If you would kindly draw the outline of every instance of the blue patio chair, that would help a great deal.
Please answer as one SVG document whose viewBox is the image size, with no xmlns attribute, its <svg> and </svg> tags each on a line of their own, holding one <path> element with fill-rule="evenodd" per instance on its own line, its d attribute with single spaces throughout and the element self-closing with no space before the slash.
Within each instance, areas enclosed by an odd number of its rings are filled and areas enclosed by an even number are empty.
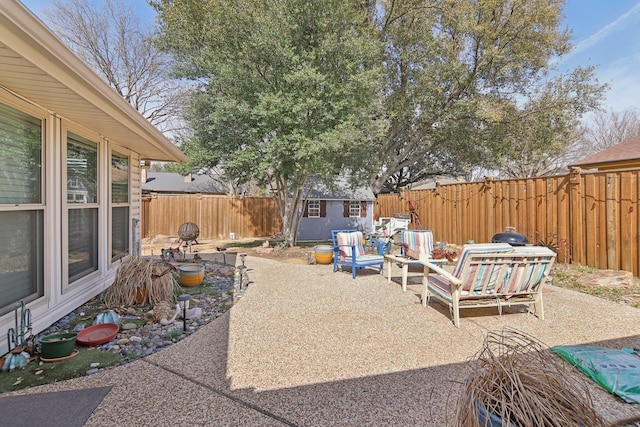
<svg viewBox="0 0 640 427">
<path fill-rule="evenodd" d="M 334 264 L 333 271 L 336 272 L 339 266 L 351 266 L 352 276 L 354 280 L 356 277 L 356 272 L 358 268 L 369 267 L 379 267 L 381 275 L 383 274 L 384 258 L 383 252 L 384 247 L 381 241 L 379 245 L 377 254 L 366 254 L 363 233 L 357 230 L 331 230 L 334 252 Z"/>
</svg>

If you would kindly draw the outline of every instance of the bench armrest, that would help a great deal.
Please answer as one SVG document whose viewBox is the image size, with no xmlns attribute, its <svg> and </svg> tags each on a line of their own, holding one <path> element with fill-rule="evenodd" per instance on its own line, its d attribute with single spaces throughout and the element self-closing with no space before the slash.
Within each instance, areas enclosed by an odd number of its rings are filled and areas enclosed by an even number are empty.
<svg viewBox="0 0 640 427">
<path fill-rule="evenodd" d="M 451 284 L 460 285 L 463 283 L 456 277 L 442 267 L 439 266 L 429 260 L 419 260 L 420 264 L 432 271 L 445 277 Z"/>
</svg>

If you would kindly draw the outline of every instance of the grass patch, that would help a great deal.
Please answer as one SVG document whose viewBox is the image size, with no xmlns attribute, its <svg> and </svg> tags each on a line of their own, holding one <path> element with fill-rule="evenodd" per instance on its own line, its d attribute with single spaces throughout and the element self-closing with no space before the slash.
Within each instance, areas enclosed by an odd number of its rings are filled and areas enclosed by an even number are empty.
<svg viewBox="0 0 640 427">
<path fill-rule="evenodd" d="M 236 241 L 230 242 L 225 245 L 228 248 L 254 248 L 261 247 L 265 241 L 269 241 L 270 246 L 277 248 L 282 246 L 287 247 L 287 245 L 285 241 L 281 239 L 258 239 L 253 241 L 247 242 Z M 333 241 L 329 240 L 300 240 L 296 242 L 298 247 L 312 247 L 316 245 L 322 244 L 326 244 L 331 245 Z"/>
<path fill-rule="evenodd" d="M 0 372 L 0 392 L 8 392 L 74 378 L 84 376 L 87 371 L 91 369 L 91 363 L 99 363 L 99 368 L 102 368 L 119 364 L 122 358 L 121 354 L 108 352 L 90 348 L 80 347 L 76 347 L 79 351 L 78 355 L 66 361 L 45 363 L 36 358 L 32 358 L 25 368 L 9 372 Z"/>
<path fill-rule="evenodd" d="M 556 267 L 552 276 L 554 285 L 577 291 L 585 294 L 629 305 L 633 307 L 640 308 L 640 282 L 635 278 L 633 284 L 621 286 L 595 286 L 592 284 L 584 284 L 584 278 L 588 275 L 597 274 L 598 270 L 592 267 L 586 266 L 578 266 L 562 264 Z"/>
</svg>

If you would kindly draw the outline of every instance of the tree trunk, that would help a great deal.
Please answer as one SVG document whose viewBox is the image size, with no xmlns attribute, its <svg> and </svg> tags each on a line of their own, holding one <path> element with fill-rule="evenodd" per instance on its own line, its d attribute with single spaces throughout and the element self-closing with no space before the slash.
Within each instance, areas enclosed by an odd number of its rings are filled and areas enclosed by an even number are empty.
<svg viewBox="0 0 640 427">
<path fill-rule="evenodd" d="M 291 190 L 290 192 L 288 182 L 284 179 L 276 177 L 277 195 L 278 205 L 281 216 L 283 227 L 283 237 L 288 246 L 295 246 L 297 242 L 298 225 L 303 214 L 305 201 L 304 192 L 302 189 Z"/>
</svg>

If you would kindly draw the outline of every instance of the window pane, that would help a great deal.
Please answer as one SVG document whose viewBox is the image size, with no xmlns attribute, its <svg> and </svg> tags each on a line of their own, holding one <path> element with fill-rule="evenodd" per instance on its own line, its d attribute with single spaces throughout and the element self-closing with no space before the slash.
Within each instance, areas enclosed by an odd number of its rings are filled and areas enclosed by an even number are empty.
<svg viewBox="0 0 640 427">
<path fill-rule="evenodd" d="M 129 207 L 114 207 L 112 211 L 112 260 L 114 261 L 129 253 Z"/>
<path fill-rule="evenodd" d="M 9 204 L 42 203 L 41 181 L 42 169 L 41 163 L 42 147 L 42 121 L 7 106 L 0 104 L 0 203 Z"/>
<path fill-rule="evenodd" d="M 312 200 L 308 201 L 308 217 L 320 217 L 320 201 L 316 200 Z"/>
<path fill-rule="evenodd" d="M 71 283 L 97 270 L 97 226 L 98 208 L 85 208 L 83 209 L 72 209 L 68 210 L 69 219 L 68 222 L 68 281 Z"/>
<path fill-rule="evenodd" d="M 360 217 L 360 215 L 361 205 L 359 201 L 350 201 L 349 210 L 349 216 L 352 217 Z"/>
<path fill-rule="evenodd" d="M 26 303 L 43 295 L 43 211 L 20 211 L 0 212 L 0 245 L 3 249 L 0 253 L 0 315 L 12 311 L 15 307 L 15 303 L 21 300 Z"/>
<path fill-rule="evenodd" d="M 67 143 L 67 199 L 68 203 L 97 203 L 97 144 L 80 137 L 72 134 L 68 134 Z"/>
<path fill-rule="evenodd" d="M 112 193 L 111 197 L 113 203 L 128 203 L 129 181 L 129 161 L 128 157 L 120 155 L 116 152 L 112 153 L 111 172 L 111 177 L 112 181 L 111 185 Z"/>
</svg>

